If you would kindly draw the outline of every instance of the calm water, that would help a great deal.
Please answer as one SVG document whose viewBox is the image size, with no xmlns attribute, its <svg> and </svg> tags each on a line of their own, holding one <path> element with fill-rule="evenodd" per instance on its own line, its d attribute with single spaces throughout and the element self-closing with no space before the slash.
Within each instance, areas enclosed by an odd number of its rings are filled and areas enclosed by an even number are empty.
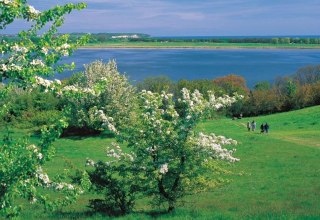
<svg viewBox="0 0 320 220">
<path fill-rule="evenodd" d="M 116 59 L 118 65 L 119 71 L 128 75 L 130 80 L 134 82 L 142 80 L 147 77 L 158 75 L 168 75 L 172 80 L 187 79 L 211 79 L 233 73 L 244 77 L 247 81 L 248 86 L 252 87 L 256 82 L 264 80 L 272 81 L 278 76 L 282 76 L 292 74 L 299 68 L 308 65 L 320 64 L 320 50 L 316 49 L 312 50 L 298 50 L 292 49 L 288 50 L 268 49 L 221 49 L 217 50 L 203 49 L 82 49 L 75 52 L 73 56 L 65 60 L 68 61 L 74 61 L 78 67 L 75 71 L 83 70 L 83 65 L 91 62 L 95 60 L 102 60 L 106 62 L 110 59 Z M 65 73 L 56 77 L 60 78 L 64 78 L 69 76 L 73 73 Z"/>
</svg>

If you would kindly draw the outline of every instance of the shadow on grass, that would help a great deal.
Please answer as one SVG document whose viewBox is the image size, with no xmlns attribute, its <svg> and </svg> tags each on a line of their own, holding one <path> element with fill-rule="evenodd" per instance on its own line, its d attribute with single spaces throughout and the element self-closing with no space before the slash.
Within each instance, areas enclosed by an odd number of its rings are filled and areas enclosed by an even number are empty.
<svg viewBox="0 0 320 220">
<path fill-rule="evenodd" d="M 113 138 L 115 137 L 114 133 L 106 131 L 106 132 L 99 131 L 92 129 L 78 128 L 72 127 L 68 127 L 68 128 L 64 130 L 61 136 L 61 138 L 64 138 L 74 140 L 81 140 L 92 137 L 98 137 L 102 139 L 107 138 Z"/>
<path fill-rule="evenodd" d="M 77 212 L 77 211 L 72 212 L 72 211 L 68 212 L 60 211 L 53 212 L 51 216 L 56 218 L 63 219 L 87 219 L 91 218 L 96 219 L 128 219 L 126 218 L 133 219 L 155 219 L 163 217 L 165 218 L 169 218 L 174 215 L 179 213 L 179 211 L 175 210 L 168 212 L 168 210 L 163 208 L 156 208 L 147 210 L 143 209 L 131 211 L 127 213 L 124 213 L 117 209 L 118 210 L 112 210 L 107 208 L 99 210 L 95 209 L 93 209 L 90 205 L 85 207 L 89 208 L 89 209 Z"/>
<path fill-rule="evenodd" d="M 139 214 L 144 214 L 151 217 L 155 218 L 170 214 L 174 213 L 174 211 L 170 212 L 167 211 L 169 210 L 154 210 L 152 211 L 142 212 Z"/>
<path fill-rule="evenodd" d="M 175 214 L 172 212 L 168 213 L 166 210 L 160 210 L 156 211 L 136 211 L 126 214 L 117 213 L 111 212 L 112 213 L 108 212 L 99 211 L 101 212 L 95 211 L 74 212 L 56 212 L 51 214 L 50 219 L 87 219 L 91 218 L 96 219 L 126 219 L 128 216 L 131 220 L 133 217 L 137 217 L 133 219 L 153 219 L 161 217 L 164 217 L 171 214 Z"/>
<path fill-rule="evenodd" d="M 62 212 L 56 211 L 58 212 L 55 212 L 50 215 L 50 219 L 88 219 L 88 218 L 97 216 L 98 218 L 99 216 L 103 217 L 104 215 L 100 214 L 100 212 L 98 216 L 96 215 L 98 214 L 92 211 L 80 212 Z M 107 217 L 107 215 L 105 215 L 105 217 Z"/>
</svg>

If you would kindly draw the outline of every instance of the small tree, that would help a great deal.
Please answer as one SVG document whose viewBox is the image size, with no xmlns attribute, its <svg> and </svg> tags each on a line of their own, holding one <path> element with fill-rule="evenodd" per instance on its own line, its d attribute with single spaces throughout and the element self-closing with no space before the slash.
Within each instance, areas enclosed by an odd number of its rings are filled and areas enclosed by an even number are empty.
<svg viewBox="0 0 320 220">
<path fill-rule="evenodd" d="M 117 67 L 116 62 L 112 60 L 107 63 L 103 63 L 102 61 L 96 61 L 85 66 L 85 70 L 83 74 L 79 76 L 73 85 L 68 85 L 62 88 L 60 96 L 61 95 L 66 110 L 66 116 L 69 120 L 69 125 L 71 129 L 75 128 L 83 130 L 91 130 L 95 131 L 110 130 L 115 130 L 114 125 L 119 131 L 124 125 L 129 123 L 130 116 L 135 107 L 135 91 L 134 87 L 130 85 L 125 75 L 119 74 Z M 111 121 L 114 126 L 110 127 L 110 124 Z M 102 121 L 109 121 L 107 123 Z"/>
<path fill-rule="evenodd" d="M 247 86 L 246 87 L 246 82 L 244 78 L 238 75 L 232 74 L 226 76 L 217 78 L 213 80 L 213 83 L 223 89 L 226 94 L 230 95 L 236 92 L 243 95 L 248 94 L 249 90 Z"/>
<path fill-rule="evenodd" d="M 160 93 L 161 91 L 172 92 L 174 91 L 174 82 L 167 76 L 154 76 L 152 77 L 148 77 L 146 78 L 141 82 L 137 84 L 137 88 L 139 92 L 143 90 L 147 90 L 149 91 L 156 92 Z"/>
<path fill-rule="evenodd" d="M 163 92 L 162 94 L 143 91 L 140 94 L 138 99 L 140 108 L 134 124 L 131 124 L 127 129 L 125 134 L 122 138 L 126 141 L 128 149 L 131 150 L 130 154 L 124 154 L 121 148 L 113 149 L 108 150 L 108 155 L 116 160 L 106 163 L 110 170 L 118 170 L 114 175 L 120 175 L 123 173 L 130 173 L 133 180 L 129 182 L 120 182 L 129 185 L 124 185 L 122 189 L 129 188 L 148 196 L 154 197 L 153 202 L 160 205 L 167 204 L 169 212 L 174 210 L 179 200 L 187 195 L 203 191 L 221 184 L 221 181 L 217 177 L 219 173 L 225 172 L 219 164 L 218 160 L 225 160 L 231 162 L 239 161 L 231 155 L 235 151 L 222 148 L 222 145 L 236 144 L 236 141 L 212 134 L 208 135 L 201 133 L 195 132 L 195 128 L 201 118 L 206 114 L 207 110 L 211 108 L 218 109 L 230 105 L 237 100 L 228 96 L 216 98 L 212 93 L 207 102 L 197 90 L 191 95 L 187 89 L 182 89 L 182 98 L 175 103 L 172 95 Z M 96 170 L 90 176 L 99 176 L 100 166 L 96 166 Z M 128 196 L 132 194 L 132 191 L 121 192 Z M 108 191 L 108 198 L 115 192 Z M 139 188 L 133 187 L 137 181 L 139 184 Z M 103 180 L 106 183 L 112 181 L 108 178 Z M 176 105 L 180 105 L 178 113 L 176 110 Z M 91 182 L 95 182 L 91 177 Z"/>
<path fill-rule="evenodd" d="M 271 87 L 270 82 L 266 81 L 262 81 L 257 83 L 254 85 L 254 90 L 265 91 L 271 90 L 270 89 Z"/>
<path fill-rule="evenodd" d="M 25 89 L 36 81 L 38 75 L 46 76 L 62 71 L 66 68 L 72 68 L 74 64 L 66 65 L 58 65 L 58 61 L 64 56 L 70 55 L 75 48 L 86 40 L 86 37 L 81 39 L 74 43 L 70 42 L 68 35 L 57 35 L 57 28 L 63 24 L 64 18 L 63 16 L 76 9 L 80 10 L 87 6 L 83 3 L 75 4 L 67 4 L 63 6 L 57 6 L 51 9 L 41 12 L 37 10 L 32 6 L 28 4 L 26 0 L 0 0 L 0 30 L 4 29 L 7 25 L 11 24 L 14 20 L 19 19 L 32 22 L 31 28 L 26 31 L 21 31 L 16 39 L 10 42 L 2 41 L 0 45 L 0 51 L 2 55 L 0 58 L 0 81 L 6 80 L 6 84 L 0 94 L 0 102 L 2 104 L 7 93 L 14 85 Z M 25 140 L 13 141 L 9 135 L 5 135 L 4 142 L 0 147 L 0 213 L 10 217 L 17 215 L 19 211 L 19 207 L 15 203 L 15 199 L 20 198 L 25 198 L 33 202 L 40 201 L 46 204 L 45 197 L 42 193 L 37 192 L 37 186 L 49 187 L 58 190 L 69 190 L 70 194 L 63 199 L 53 203 L 65 205 L 78 195 L 83 189 L 66 183 L 58 183 L 50 180 L 47 174 L 41 168 L 44 163 L 52 157 L 53 152 L 51 144 L 61 133 L 62 128 L 66 126 L 66 124 L 63 117 L 54 124 L 42 129 L 41 139 L 37 146 L 34 145 Z M 8 107 L 10 103 L 6 102 L 0 109 L 1 116 L 7 114 Z M 83 185 L 87 185 L 84 180 Z"/>
</svg>

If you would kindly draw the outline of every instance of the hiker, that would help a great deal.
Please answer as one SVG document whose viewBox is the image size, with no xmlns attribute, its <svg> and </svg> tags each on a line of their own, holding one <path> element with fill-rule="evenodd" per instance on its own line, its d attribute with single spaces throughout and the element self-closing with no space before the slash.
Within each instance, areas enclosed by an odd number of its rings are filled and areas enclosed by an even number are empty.
<svg viewBox="0 0 320 220">
<path fill-rule="evenodd" d="M 269 127 L 270 126 L 266 123 L 265 122 L 264 129 L 266 133 L 268 133 Z"/>
<path fill-rule="evenodd" d="M 264 125 L 265 124 L 261 124 L 260 128 L 261 130 L 260 134 L 261 133 L 264 133 L 265 130 Z"/>
<path fill-rule="evenodd" d="M 256 127 L 256 122 L 253 120 L 251 124 L 251 130 L 254 131 L 255 131 Z"/>
<path fill-rule="evenodd" d="M 251 129 L 251 124 L 248 120 L 247 124 L 247 128 L 249 132 Z"/>
</svg>

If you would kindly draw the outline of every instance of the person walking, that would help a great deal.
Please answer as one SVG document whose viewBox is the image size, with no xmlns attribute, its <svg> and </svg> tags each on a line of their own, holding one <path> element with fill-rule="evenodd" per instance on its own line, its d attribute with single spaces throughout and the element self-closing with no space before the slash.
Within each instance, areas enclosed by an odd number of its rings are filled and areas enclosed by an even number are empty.
<svg viewBox="0 0 320 220">
<path fill-rule="evenodd" d="M 249 120 L 247 123 L 247 128 L 249 132 L 251 129 L 251 124 Z"/>
<path fill-rule="evenodd" d="M 254 131 L 255 131 L 256 127 L 256 122 L 253 120 L 251 124 L 251 130 Z"/>
<path fill-rule="evenodd" d="M 259 133 L 264 133 L 265 129 L 264 128 L 264 124 L 262 123 L 260 127 L 261 132 Z"/>
<path fill-rule="evenodd" d="M 265 122 L 264 129 L 267 134 L 268 134 L 269 129 L 269 125 L 266 123 Z"/>
</svg>

